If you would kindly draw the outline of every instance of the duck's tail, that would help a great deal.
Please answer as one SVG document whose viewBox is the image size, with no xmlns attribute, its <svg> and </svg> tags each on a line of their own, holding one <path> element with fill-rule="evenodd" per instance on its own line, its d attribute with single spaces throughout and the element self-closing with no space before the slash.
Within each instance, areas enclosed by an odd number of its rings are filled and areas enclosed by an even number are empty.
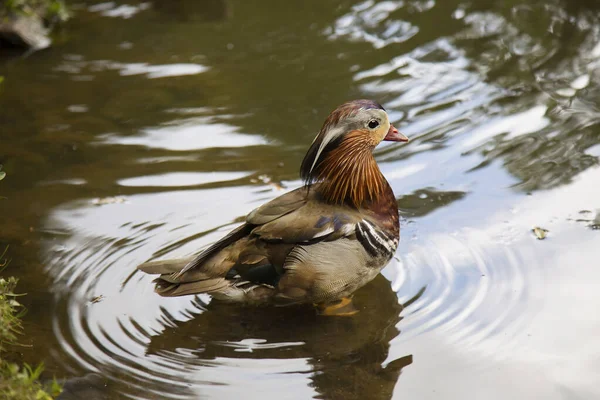
<svg viewBox="0 0 600 400">
<path fill-rule="evenodd" d="M 155 291 L 162 296 L 170 297 L 204 293 L 208 293 L 217 299 L 230 302 L 236 302 L 262 304 L 269 302 L 275 287 L 265 284 L 253 282 L 231 272 L 240 257 L 241 252 L 245 250 L 248 245 L 248 236 L 254 227 L 245 223 L 232 231 L 227 235 L 204 250 L 198 256 L 179 259 L 151 261 L 140 265 L 138 269 L 146 273 L 160 275 L 155 281 Z"/>
<path fill-rule="evenodd" d="M 259 305 L 269 303 L 275 291 L 271 285 L 253 283 L 236 276 L 230 279 L 225 276 L 208 275 L 197 269 L 181 272 L 194 258 L 151 261 L 140 265 L 136 268 L 148 274 L 159 274 L 160 276 L 154 280 L 155 284 L 155 290 L 160 296 L 169 297 L 206 293 L 219 300 L 229 302 L 252 304 Z"/>
<path fill-rule="evenodd" d="M 183 268 L 195 259 L 191 257 L 188 258 L 152 261 L 144 263 L 136 268 L 148 274 L 159 274 L 160 276 L 155 279 L 155 291 L 162 296 L 170 297 L 202 293 L 210 293 L 222 290 L 231 284 L 223 277 L 209 277 L 199 272 L 179 274 Z"/>
<path fill-rule="evenodd" d="M 136 268 L 148 274 L 175 274 L 182 270 L 186 265 L 194 259 L 194 257 L 188 257 L 184 258 L 165 260 L 151 261 L 141 264 Z"/>
</svg>

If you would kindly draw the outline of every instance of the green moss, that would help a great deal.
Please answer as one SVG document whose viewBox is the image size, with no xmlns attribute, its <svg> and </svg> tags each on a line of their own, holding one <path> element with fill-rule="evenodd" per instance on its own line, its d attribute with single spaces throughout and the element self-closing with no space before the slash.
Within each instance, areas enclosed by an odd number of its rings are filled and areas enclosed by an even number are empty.
<svg viewBox="0 0 600 400">
<path fill-rule="evenodd" d="M 63 22 L 70 18 L 70 14 L 65 4 L 62 0 L 51 0 L 47 6 L 46 11 L 46 19 L 53 22 Z"/>
<path fill-rule="evenodd" d="M 38 15 L 44 19 L 47 23 L 63 22 L 67 20 L 70 15 L 64 1 L 62 0 L 0 0 L 0 14 L 15 14 Z"/>
<path fill-rule="evenodd" d="M 16 295 L 12 292 L 17 283 L 16 278 L 12 277 L 7 279 L 0 278 L 0 352 L 4 351 L 7 344 L 14 343 L 17 339 L 16 335 L 20 333 L 21 325 L 19 317 L 22 315 L 19 312 L 20 304 L 15 300 Z M 2 262 L 6 265 L 6 260 Z"/>
<path fill-rule="evenodd" d="M 43 369 L 43 364 L 38 365 L 35 369 L 27 365 L 21 369 L 17 364 L 6 362 L 0 359 L 0 398 L 8 400 L 51 400 L 60 394 L 61 389 L 57 382 L 53 380 L 52 384 L 44 386 L 39 381 L 39 377 Z"/>
<path fill-rule="evenodd" d="M 21 317 L 25 314 L 25 309 L 17 300 L 19 296 L 15 291 L 17 279 L 13 277 L 4 278 L 0 276 L 0 398 L 4 400 L 53 400 L 61 391 L 60 385 L 54 380 L 49 384 L 44 385 L 38 380 L 43 369 L 43 363 L 34 368 L 26 364 L 22 367 L 4 359 L 4 354 L 10 346 L 15 345 L 22 330 Z M 0 252 L 0 272 L 7 266 L 10 260 L 6 258 L 8 247 Z M 0 165 L 0 181 L 6 176 L 5 172 L 1 171 L 2 165 Z"/>
<path fill-rule="evenodd" d="M 53 400 L 61 391 L 60 385 L 55 381 L 45 385 L 39 382 L 39 378 L 43 368 L 43 363 L 34 368 L 26 364 L 22 367 L 14 363 L 6 361 L 2 356 L 8 347 L 14 345 L 22 331 L 21 318 L 25 311 L 24 307 L 17 301 L 18 295 L 14 292 L 17 284 L 17 279 L 13 277 L 0 278 L 0 398 L 7 400 Z M 6 253 L 6 248 L 0 255 L 0 269 L 9 263 L 4 257 Z"/>
</svg>

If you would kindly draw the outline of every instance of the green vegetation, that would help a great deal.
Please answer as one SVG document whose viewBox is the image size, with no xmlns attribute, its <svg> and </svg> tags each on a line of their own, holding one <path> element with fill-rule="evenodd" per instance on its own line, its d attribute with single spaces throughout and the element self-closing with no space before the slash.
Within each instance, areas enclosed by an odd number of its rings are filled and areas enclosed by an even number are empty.
<svg viewBox="0 0 600 400">
<path fill-rule="evenodd" d="M 3 355 L 7 346 L 14 345 L 21 330 L 21 320 L 24 310 L 16 299 L 17 295 L 14 291 L 17 284 L 17 279 L 11 277 L 7 279 L 0 278 L 0 398 L 8 400 L 51 400 L 60 393 L 60 386 L 54 381 L 49 385 L 44 386 L 38 380 L 44 368 L 42 363 L 35 368 L 26 365 L 21 368 L 16 364 L 4 360 Z M 2 265 L 6 265 L 7 261 L 3 261 Z"/>
<path fill-rule="evenodd" d="M 62 0 L 54 0 L 49 2 L 47 9 L 47 13 L 46 18 L 52 21 L 59 22 L 63 22 L 67 20 L 70 16 L 70 14 L 65 4 Z"/>
<path fill-rule="evenodd" d="M 18 295 L 15 291 L 17 279 L 13 277 L 5 278 L 0 277 L 0 398 L 7 400 L 50 400 L 56 397 L 62 390 L 56 381 L 46 385 L 39 382 L 40 375 L 43 370 L 42 363 L 35 368 L 25 364 L 24 368 L 12 362 L 5 360 L 4 356 L 9 346 L 13 346 L 17 343 L 18 335 L 22 333 L 21 319 L 26 309 L 17 301 Z M 0 272 L 10 262 L 6 257 L 7 247 L 0 254 Z M 0 171 L 0 181 L 7 175 Z"/>
<path fill-rule="evenodd" d="M 9 13 L 31 15 L 37 14 L 43 17 L 49 22 L 56 22 L 68 20 L 69 14 L 65 5 L 64 1 L 60 0 L 3 0 L 3 6 L 4 10 Z"/>
<path fill-rule="evenodd" d="M 14 292 L 17 281 L 14 277 L 6 278 L 0 278 L 0 398 L 8 400 L 50 400 L 56 397 L 61 391 L 60 385 L 55 381 L 47 385 L 43 385 L 38 381 L 43 368 L 42 363 L 35 368 L 25 364 L 24 368 L 14 363 L 6 361 L 3 356 L 7 346 L 14 345 L 22 329 L 20 317 L 25 313 L 23 308 L 16 299 L 18 295 Z M 3 261 L 2 265 L 6 265 L 7 261 Z"/>
<path fill-rule="evenodd" d="M 16 296 L 13 291 L 18 281 L 13 277 L 6 279 L 0 278 L 0 351 L 4 351 L 6 344 L 14 343 L 16 340 L 16 336 L 20 331 L 21 327 L 19 317 L 22 315 L 17 311 L 20 307 L 19 303 L 15 300 Z M 6 260 L 2 263 L 6 264 Z"/>
</svg>

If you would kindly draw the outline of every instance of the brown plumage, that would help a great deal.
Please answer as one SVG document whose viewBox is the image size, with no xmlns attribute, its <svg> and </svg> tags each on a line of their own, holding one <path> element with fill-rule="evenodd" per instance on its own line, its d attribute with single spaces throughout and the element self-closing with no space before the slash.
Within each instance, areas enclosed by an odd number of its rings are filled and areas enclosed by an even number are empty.
<svg viewBox="0 0 600 400">
<path fill-rule="evenodd" d="M 200 293 L 208 293 L 219 300 L 257 304 L 328 303 L 349 295 L 375 277 L 394 254 L 399 240 L 398 211 L 394 194 L 375 162 L 372 151 L 382 140 L 407 141 L 390 123 L 384 108 L 371 100 L 356 100 L 341 105 L 329 115 L 302 162 L 301 176 L 305 181 L 305 186 L 285 194 L 252 211 L 243 224 L 193 258 L 180 260 L 154 261 L 140 265 L 138 269 L 151 274 L 160 274 L 156 284 L 156 291 L 163 296 L 176 296 Z"/>
<path fill-rule="evenodd" d="M 342 204 L 347 201 L 355 207 L 359 207 L 367 202 L 371 202 L 383 195 L 387 182 L 381 173 L 371 153 L 375 145 L 366 132 L 362 131 L 354 131 L 347 134 L 344 140 L 335 148 L 331 150 L 323 161 L 318 167 L 317 172 L 318 179 L 322 184 L 321 192 L 328 201 L 337 204 Z"/>
</svg>

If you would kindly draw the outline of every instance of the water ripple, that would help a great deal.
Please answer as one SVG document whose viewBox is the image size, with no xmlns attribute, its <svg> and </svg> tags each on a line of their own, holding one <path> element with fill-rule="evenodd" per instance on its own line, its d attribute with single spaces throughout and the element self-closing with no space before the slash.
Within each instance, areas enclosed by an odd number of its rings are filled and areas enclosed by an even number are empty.
<svg viewBox="0 0 600 400">
<path fill-rule="evenodd" d="M 55 304 L 52 327 L 61 349 L 55 356 L 74 376 L 96 371 L 114 387 L 110 391 L 131 398 L 264 398 L 273 393 L 292 398 L 366 398 L 376 392 L 382 399 L 419 383 L 414 399 L 448 381 L 473 382 L 473 373 L 508 366 L 511 373 L 542 371 L 550 376 L 544 387 L 586 388 L 577 393 L 598 393 L 580 381 L 594 370 L 594 288 L 589 283 L 597 273 L 592 261 L 598 223 L 598 72 L 600 50 L 597 12 L 561 10 L 555 1 L 515 5 L 508 1 L 492 6 L 455 2 L 366 0 L 332 13 L 331 19 L 310 25 L 304 36 L 275 30 L 269 15 L 266 34 L 255 38 L 246 24 L 256 20 L 225 11 L 223 24 L 206 24 L 222 33 L 239 25 L 245 29 L 239 43 L 217 42 L 222 49 L 215 53 L 206 41 L 199 57 L 195 35 L 181 62 L 169 64 L 171 59 L 115 61 L 89 61 L 83 56 L 65 56 L 51 72 L 72 82 L 73 74 L 99 81 L 105 75 L 127 86 L 104 105 L 87 99 L 67 99 L 68 118 L 82 118 L 82 126 L 102 126 L 73 168 L 49 180 L 51 190 L 78 190 L 79 200 L 54 204 L 42 230 Z M 295 164 L 301 160 L 300 130 L 315 129 L 309 115 L 274 103 L 287 92 L 290 105 L 299 100 L 321 115 L 319 97 L 359 95 L 379 99 L 396 125 L 412 139 L 407 145 L 383 144 L 374 154 L 397 196 L 401 213 L 402 239 L 395 259 L 374 282 L 355 294 L 358 313 L 354 318 L 319 319 L 311 309 L 255 309 L 219 304 L 206 295 L 183 298 L 161 298 L 153 292 L 152 278 L 134 271 L 136 265 L 151 258 L 188 256 L 220 237 L 254 207 L 280 194 L 280 179 L 295 179 Z M 200 102 L 179 79 L 149 79 L 185 75 L 203 91 Z M 316 89 L 303 84 L 288 87 L 291 71 L 319 83 Z M 125 17 L 129 11 L 110 3 L 91 11 Z M 556 316 L 555 308 L 591 333 L 580 335 Z M 549 229 L 548 239 L 539 241 L 529 233 L 537 225 Z M 289 42 L 311 42 L 307 54 L 295 54 Z M 76 135 L 56 136 L 67 124 L 57 124 L 52 134 L 69 144 Z M 138 115 L 139 99 L 148 97 L 150 109 Z M 396 382 L 404 367 L 411 368 L 411 378 Z M 468 392 L 498 389 L 468 384 Z M 102 122 L 85 120 L 102 108 Z M 565 325 L 558 335 L 547 334 L 557 325 Z M 567 32 L 569 40 L 557 40 L 558 32 Z M 179 30 L 202 24 L 176 24 Z M 96 161 L 95 169 L 86 169 L 88 159 Z M 264 82 L 257 77 L 269 65 Z M 135 125 L 130 116 L 144 117 Z"/>
<path fill-rule="evenodd" d="M 418 27 L 406 21 L 394 19 L 390 18 L 390 15 L 405 5 L 404 0 L 376 2 L 369 0 L 358 4 L 353 7 L 350 13 L 341 17 L 336 21 L 332 30 L 324 32 L 333 40 L 340 38 L 347 37 L 352 40 L 363 40 L 371 43 L 376 48 L 382 48 L 393 43 L 401 43 L 406 41 L 418 33 Z"/>
</svg>

